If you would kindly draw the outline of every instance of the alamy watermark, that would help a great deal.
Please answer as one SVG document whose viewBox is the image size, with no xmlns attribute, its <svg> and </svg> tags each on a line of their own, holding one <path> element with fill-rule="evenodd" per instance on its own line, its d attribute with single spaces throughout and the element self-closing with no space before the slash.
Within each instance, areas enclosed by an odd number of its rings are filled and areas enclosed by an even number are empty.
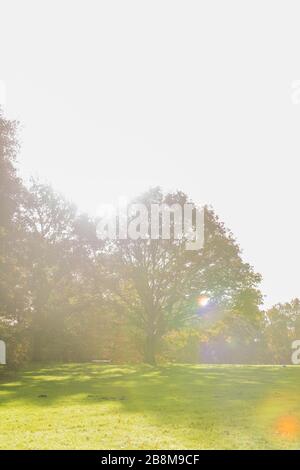
<svg viewBox="0 0 300 470">
<path fill-rule="evenodd" d="M 300 365 L 300 340 L 296 340 L 292 342 L 292 349 L 294 350 L 292 354 L 291 359 L 292 364 L 296 365 Z"/>
<path fill-rule="evenodd" d="M 97 226 L 97 235 L 99 239 L 122 240 L 130 239 L 133 240 L 171 240 L 184 242 L 186 250 L 199 250 L 203 248 L 204 242 L 204 209 L 196 207 L 193 203 L 188 203 L 183 205 L 177 204 L 151 204 L 150 207 L 141 203 L 127 205 L 122 203 L 115 206 L 110 204 L 101 206 L 101 216 Z"/>
</svg>

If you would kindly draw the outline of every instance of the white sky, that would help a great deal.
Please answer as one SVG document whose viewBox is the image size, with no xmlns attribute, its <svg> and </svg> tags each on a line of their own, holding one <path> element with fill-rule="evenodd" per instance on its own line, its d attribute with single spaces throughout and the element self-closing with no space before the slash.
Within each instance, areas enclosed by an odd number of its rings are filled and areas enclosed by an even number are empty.
<svg viewBox="0 0 300 470">
<path fill-rule="evenodd" d="M 292 96 L 292 83 L 300 78 L 300 2 L 285 0 L 219 1 L 71 0 L 0 0 L 0 77 L 6 84 L 6 110 L 9 117 L 19 118 L 23 126 L 20 168 L 23 176 L 36 175 L 50 182 L 81 208 L 93 214 L 101 203 L 112 203 L 122 196 L 131 197 L 154 185 L 162 185 L 164 189 L 181 188 L 196 201 L 210 203 L 237 238 L 244 251 L 244 256 L 264 277 L 263 290 L 267 295 L 267 305 L 300 296 L 299 273 L 300 260 L 299 183 L 300 131 L 300 104 Z"/>
</svg>

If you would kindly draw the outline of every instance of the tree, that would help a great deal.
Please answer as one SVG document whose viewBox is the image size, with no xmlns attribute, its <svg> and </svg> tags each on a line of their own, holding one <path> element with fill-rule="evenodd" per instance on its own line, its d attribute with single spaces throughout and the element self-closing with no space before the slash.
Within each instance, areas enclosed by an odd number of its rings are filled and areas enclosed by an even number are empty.
<svg viewBox="0 0 300 470">
<path fill-rule="evenodd" d="M 31 303 L 29 328 L 31 340 L 33 360 L 86 360 L 105 354 L 105 348 L 112 337 L 110 312 L 104 300 L 103 271 L 101 260 L 103 242 L 97 239 L 95 221 L 84 215 L 78 215 L 76 208 L 48 185 L 33 181 L 28 192 L 28 196 L 23 218 L 28 234 L 27 244 L 29 248 L 30 272 L 30 295 Z"/>
<path fill-rule="evenodd" d="M 197 301 L 200 295 L 206 295 L 210 300 L 210 304 L 215 306 L 215 311 L 237 307 L 243 292 L 252 292 L 253 309 L 256 315 L 260 296 L 257 286 L 260 281 L 260 276 L 254 273 L 252 268 L 242 261 L 239 248 L 231 234 L 219 220 L 211 209 L 205 208 L 205 243 L 203 249 L 191 251 L 185 249 L 185 239 L 173 240 L 130 239 L 110 241 L 107 246 L 110 253 L 110 288 L 120 304 L 128 313 L 132 328 L 138 334 L 142 344 L 145 362 L 154 364 L 163 335 L 173 329 L 178 329 L 188 324 L 195 324 L 199 319 L 199 311 Z M 178 204 L 182 207 L 189 202 L 188 197 L 182 192 L 164 195 L 160 189 L 156 188 L 143 195 L 134 202 L 146 204 L 150 212 L 151 204 L 165 204 L 171 208 L 173 204 Z"/>
<path fill-rule="evenodd" d="M 300 339 L 300 299 L 293 299 L 290 303 L 278 304 L 274 306 L 266 312 L 266 322 L 264 332 L 264 337 L 266 348 L 268 362 L 275 363 L 281 363 L 286 364 L 291 362 L 292 348 L 292 341 Z"/>
<path fill-rule="evenodd" d="M 26 190 L 16 171 L 16 157 L 19 146 L 17 137 L 18 123 L 4 118 L 0 109 L 0 335 L 8 344 L 8 360 L 10 364 L 17 364 L 24 359 L 28 352 L 28 343 L 26 333 L 26 327 L 22 319 L 24 313 L 29 306 L 28 289 L 26 271 L 26 235 L 21 218 L 21 208 L 24 201 Z"/>
<path fill-rule="evenodd" d="M 76 208 L 53 190 L 49 185 L 42 184 L 33 180 L 28 191 L 26 202 L 23 212 L 23 222 L 26 227 L 27 236 L 28 266 L 28 276 L 30 288 L 30 309 L 28 316 L 33 360 L 63 359 L 70 339 L 66 339 L 67 319 L 75 307 L 70 305 L 70 298 L 74 297 L 76 290 L 76 284 L 73 274 L 73 251 L 74 229 L 76 217 Z"/>
</svg>

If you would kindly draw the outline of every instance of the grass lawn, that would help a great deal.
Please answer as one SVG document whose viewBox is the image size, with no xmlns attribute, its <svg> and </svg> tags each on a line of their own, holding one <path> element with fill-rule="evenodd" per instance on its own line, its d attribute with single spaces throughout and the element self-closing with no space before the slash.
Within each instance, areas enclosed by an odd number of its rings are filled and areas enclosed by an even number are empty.
<svg viewBox="0 0 300 470">
<path fill-rule="evenodd" d="M 274 366 L 230 366 L 172 365 L 154 368 L 143 366 L 110 366 L 95 364 L 72 364 L 64 365 L 55 364 L 29 367 L 13 375 L 4 375 L 4 371 L 0 369 L 0 449 L 206 449 L 285 448 L 300 449 L 300 369 L 295 366 L 284 367 Z"/>
</svg>

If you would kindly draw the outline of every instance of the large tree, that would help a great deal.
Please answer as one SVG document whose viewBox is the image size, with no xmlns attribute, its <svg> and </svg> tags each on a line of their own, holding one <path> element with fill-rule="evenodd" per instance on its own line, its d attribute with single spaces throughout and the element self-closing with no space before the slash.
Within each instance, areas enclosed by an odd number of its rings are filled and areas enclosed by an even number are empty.
<svg viewBox="0 0 300 470">
<path fill-rule="evenodd" d="M 104 297 L 103 269 L 101 261 L 103 244 L 96 236 L 95 221 L 84 215 L 78 215 L 76 207 L 47 185 L 34 181 L 29 188 L 27 202 L 23 217 L 26 228 L 30 267 L 29 277 L 31 306 L 29 331 L 31 340 L 33 360 L 85 360 L 106 355 L 105 347 L 109 340 L 111 318 Z"/>
<path fill-rule="evenodd" d="M 186 239 L 155 240 L 148 238 L 117 240 L 108 242 L 110 274 L 110 288 L 118 302 L 128 314 L 132 328 L 141 342 L 145 362 L 154 363 L 162 338 L 168 331 L 193 323 L 199 319 L 198 296 L 207 296 L 214 307 L 214 312 L 218 312 L 222 309 L 236 308 L 240 316 L 244 313 L 239 306 L 246 291 L 251 300 L 248 314 L 254 317 L 257 313 L 260 296 L 258 285 L 260 278 L 247 263 L 242 261 L 240 249 L 231 234 L 219 220 L 211 209 L 205 208 L 205 242 L 203 248 L 196 250 L 186 250 Z M 133 202 L 144 204 L 150 210 L 151 204 L 165 204 L 171 208 L 175 204 L 183 205 L 191 202 L 183 192 L 165 195 L 157 188 L 143 195 Z"/>
</svg>

